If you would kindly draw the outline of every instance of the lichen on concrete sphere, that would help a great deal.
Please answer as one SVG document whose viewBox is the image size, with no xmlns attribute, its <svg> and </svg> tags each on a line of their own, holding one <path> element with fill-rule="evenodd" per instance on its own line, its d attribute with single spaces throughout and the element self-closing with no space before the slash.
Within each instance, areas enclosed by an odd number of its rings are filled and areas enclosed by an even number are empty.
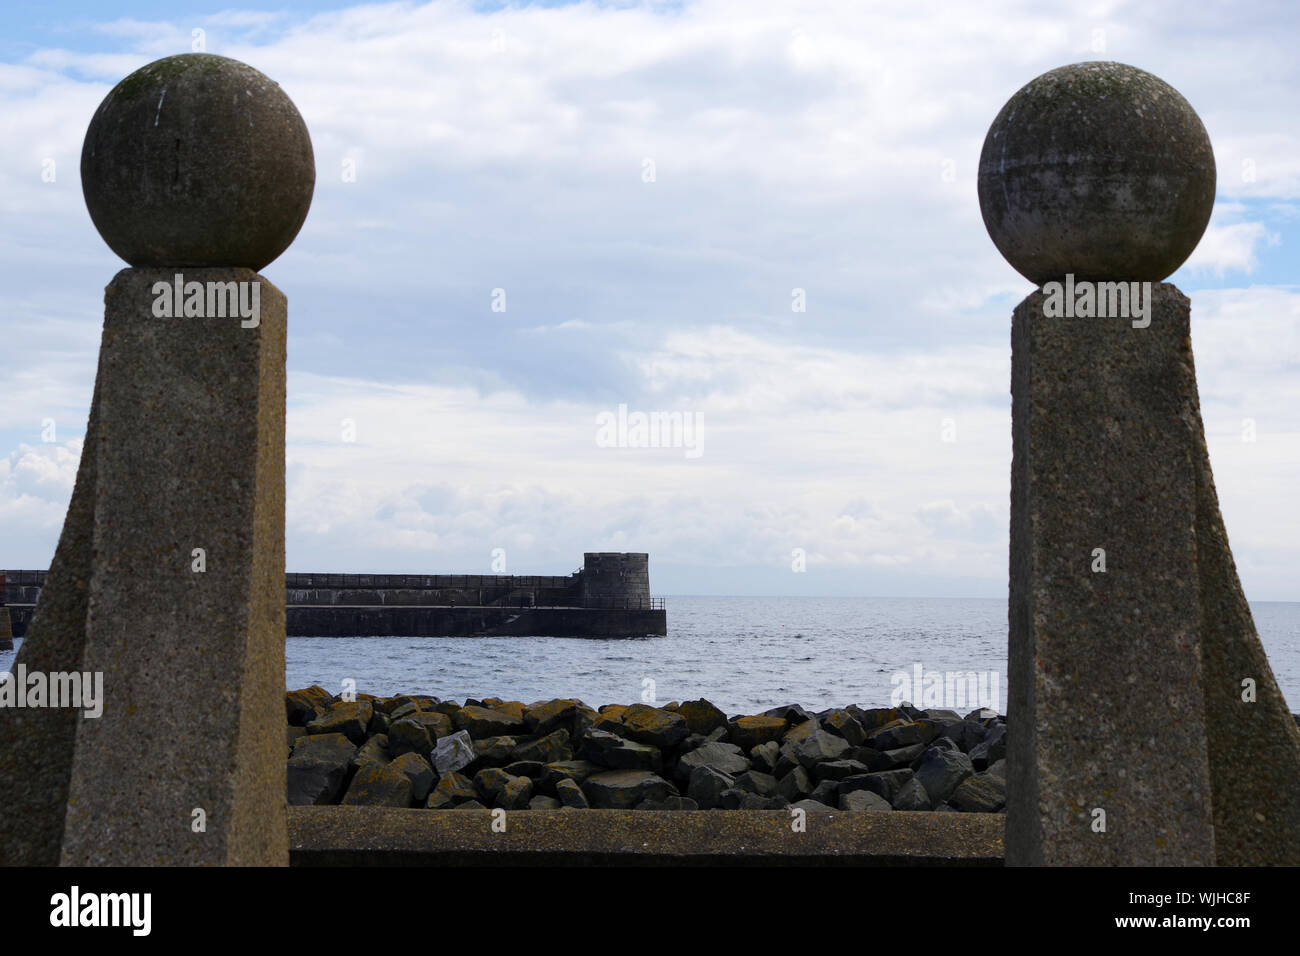
<svg viewBox="0 0 1300 956">
<path fill-rule="evenodd" d="M 988 130 L 979 162 L 978 194 L 985 225 L 997 248 L 1016 270 L 1038 285 L 1071 273 L 1081 279 L 1160 281 L 1177 269 L 1193 251 L 1208 224 L 1215 196 L 1216 170 L 1210 139 L 1196 112 L 1175 89 L 1144 70 L 1113 62 L 1084 62 L 1051 70 L 1027 84 L 1006 103 Z"/>
<path fill-rule="evenodd" d="M 126 77 L 103 100 L 87 128 L 81 159 L 82 190 L 92 221 L 108 245 L 132 266 L 246 267 L 259 271 L 283 252 L 299 232 L 309 209 L 315 182 L 314 158 L 307 127 L 292 101 L 275 82 L 243 62 L 209 54 L 185 54 L 157 60 Z"/>
</svg>

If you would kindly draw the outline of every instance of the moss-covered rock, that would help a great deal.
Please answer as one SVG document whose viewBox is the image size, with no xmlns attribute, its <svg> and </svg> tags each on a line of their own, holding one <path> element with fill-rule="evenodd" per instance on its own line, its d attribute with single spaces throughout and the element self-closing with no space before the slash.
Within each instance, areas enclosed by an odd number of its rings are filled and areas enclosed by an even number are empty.
<svg viewBox="0 0 1300 956">
<path fill-rule="evenodd" d="M 375 762 L 366 762 L 359 767 L 353 777 L 343 801 L 344 805 L 399 807 L 410 807 L 412 803 L 412 785 L 409 777 L 391 764 L 382 764 Z"/>
<path fill-rule="evenodd" d="M 717 728 L 727 726 L 727 715 L 706 699 L 701 698 L 697 700 L 681 702 L 676 712 L 686 720 L 690 732 L 706 735 Z"/>
<path fill-rule="evenodd" d="M 634 741 L 663 749 L 670 748 L 682 742 L 691 733 L 687 722 L 680 714 L 643 704 L 632 704 L 621 714 L 624 735 Z"/>
<path fill-rule="evenodd" d="M 408 752 L 392 760 L 390 766 L 394 769 L 406 775 L 411 784 L 411 800 L 417 804 L 423 803 L 434 785 L 436 776 L 430 762 L 418 753 Z"/>
<path fill-rule="evenodd" d="M 360 700 L 351 702 L 345 701 L 335 702 L 321 715 L 307 724 L 307 732 L 313 735 L 320 734 L 341 733 L 354 743 L 359 745 L 365 741 L 367 728 L 373 715 L 373 706 L 367 701 Z"/>
<path fill-rule="evenodd" d="M 779 741 L 790 726 L 784 718 L 764 716 L 742 716 L 728 724 L 728 739 L 746 752 L 756 746 L 771 741 Z"/>
<path fill-rule="evenodd" d="M 304 736 L 297 741 L 287 766 L 287 801 L 289 805 L 300 806 L 331 804 L 336 803 L 346 784 L 353 767 L 353 759 L 358 749 L 345 735 L 333 733 Z"/>
</svg>

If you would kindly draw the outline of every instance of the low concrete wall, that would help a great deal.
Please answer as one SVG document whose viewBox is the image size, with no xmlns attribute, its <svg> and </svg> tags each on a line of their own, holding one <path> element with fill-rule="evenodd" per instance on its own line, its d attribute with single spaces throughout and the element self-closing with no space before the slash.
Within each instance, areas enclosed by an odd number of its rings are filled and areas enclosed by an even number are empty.
<svg viewBox="0 0 1300 956">
<path fill-rule="evenodd" d="M 625 811 L 603 810 L 553 811 L 507 811 L 505 832 L 492 831 L 492 810 L 441 811 L 340 806 L 298 807 L 289 807 L 290 865 L 304 866 L 681 865 L 789 865 L 1002 866 L 1004 817 L 1000 814 L 906 812 L 808 813 L 805 832 L 793 832 L 790 811 Z"/>
</svg>

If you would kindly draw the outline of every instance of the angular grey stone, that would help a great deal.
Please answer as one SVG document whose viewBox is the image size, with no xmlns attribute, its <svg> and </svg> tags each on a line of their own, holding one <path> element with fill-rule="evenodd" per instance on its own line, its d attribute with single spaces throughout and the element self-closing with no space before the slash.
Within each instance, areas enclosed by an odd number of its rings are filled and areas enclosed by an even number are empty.
<svg viewBox="0 0 1300 956">
<path fill-rule="evenodd" d="M 922 784 L 914 777 L 910 777 L 898 790 L 891 801 L 893 808 L 899 811 L 927 811 L 932 809 L 932 803 Z"/>
<path fill-rule="evenodd" d="M 811 719 L 813 715 L 800 705 L 796 704 L 775 707 L 763 712 L 763 716 L 774 717 L 784 719 L 792 726 L 799 724 Z"/>
<path fill-rule="evenodd" d="M 555 798 L 539 794 L 532 796 L 528 803 L 528 809 L 533 810 L 553 810 L 560 809 L 562 805 L 561 801 Z"/>
<path fill-rule="evenodd" d="M 823 813 L 835 810 L 836 808 L 809 798 L 805 798 L 798 801 L 791 803 L 789 809 L 799 809 L 809 813 Z"/>
<path fill-rule="evenodd" d="M 391 762 L 391 757 L 389 753 L 387 736 L 382 734 L 371 737 L 357 750 L 353 759 L 354 768 L 366 760 L 373 760 L 383 764 Z"/>
<path fill-rule="evenodd" d="M 995 813 L 1005 807 L 1006 793 L 1005 780 L 1000 777 L 986 774 L 967 777 L 953 792 L 947 802 L 961 812 L 972 812 Z"/>
<path fill-rule="evenodd" d="M 493 806 L 508 810 L 520 810 L 528 808 L 533 795 L 533 782 L 526 777 L 508 776 L 504 782 L 496 791 Z"/>
<path fill-rule="evenodd" d="M 957 750 L 950 750 L 939 748 L 930 748 L 923 756 L 915 772 L 916 777 L 922 784 L 934 803 L 946 802 L 961 782 L 975 773 L 969 757 Z"/>
<path fill-rule="evenodd" d="M 368 701 L 357 701 L 339 701 L 330 705 L 323 714 L 307 725 L 307 734 L 341 733 L 358 746 L 366 740 L 367 727 L 373 715 L 373 707 Z"/>
<path fill-rule="evenodd" d="M 287 765 L 287 804 L 295 806 L 331 804 L 338 802 L 358 749 L 344 735 L 335 733 L 309 736 L 300 739 Z"/>
<path fill-rule="evenodd" d="M 478 795 L 485 804 L 490 806 L 494 805 L 500 793 L 510 781 L 517 779 L 502 768 L 490 767 L 479 771 L 473 778 Z"/>
<path fill-rule="evenodd" d="M 580 784 L 588 777 L 594 773 L 599 772 L 602 768 L 597 765 L 585 760 L 571 760 L 551 763 L 544 766 L 538 785 L 540 790 L 545 793 L 556 792 L 557 797 L 559 783 L 563 780 L 568 779 Z"/>
<path fill-rule="evenodd" d="M 785 809 L 788 805 L 784 798 L 777 796 L 764 796 L 737 788 L 724 790 L 720 796 L 720 806 L 726 810 L 764 810 Z"/>
<path fill-rule="evenodd" d="M 728 723 L 727 730 L 730 741 L 741 747 L 746 753 L 755 746 L 770 741 L 779 741 L 789 728 L 788 724 L 783 718 L 762 716 L 742 716 Z"/>
<path fill-rule="evenodd" d="M 947 721 L 942 724 L 941 734 L 954 742 L 960 750 L 969 754 L 971 749 L 983 741 L 988 735 L 988 729 L 976 721 L 972 720 L 960 720 L 958 721 Z"/>
<path fill-rule="evenodd" d="M 316 684 L 306 689 L 286 692 L 286 713 L 288 724 L 295 726 L 304 727 L 319 716 L 333 701 L 330 693 Z"/>
<path fill-rule="evenodd" d="M 641 810 L 652 810 L 671 811 L 694 810 L 700 809 L 695 801 L 688 797 L 683 797 L 674 794 L 662 799 L 646 799 L 634 809 Z"/>
<path fill-rule="evenodd" d="M 457 772 L 450 772 L 439 779 L 426 800 L 426 807 L 432 809 L 446 809 L 471 800 L 477 801 L 478 792 L 472 780 Z"/>
<path fill-rule="evenodd" d="M 686 720 L 690 732 L 704 735 L 708 735 L 722 728 L 724 732 L 727 721 L 727 715 L 710 702 L 702 698 L 695 701 L 686 701 L 680 705 L 677 712 Z"/>
<path fill-rule="evenodd" d="M 810 771 L 820 762 L 839 760 L 851 746 L 843 738 L 817 729 L 796 747 L 795 756 L 801 766 Z"/>
<path fill-rule="evenodd" d="M 476 755 L 476 765 L 482 767 L 495 766 L 499 767 L 512 762 L 515 749 L 519 743 L 513 736 L 495 736 L 497 737 L 471 738 L 473 749 Z"/>
<path fill-rule="evenodd" d="M 571 808 L 584 809 L 588 808 L 589 804 L 578 783 L 567 777 L 558 780 L 555 784 L 555 789 L 557 797 L 562 806 Z"/>
<path fill-rule="evenodd" d="M 898 708 L 878 708 L 866 709 L 853 705 L 848 705 L 845 709 L 849 711 L 869 735 L 875 731 L 904 716 Z"/>
<path fill-rule="evenodd" d="M 433 738 L 424 724 L 409 718 L 401 718 L 391 723 L 387 734 L 389 750 L 393 758 L 412 752 L 419 754 L 430 754 L 434 750 Z"/>
<path fill-rule="evenodd" d="M 868 790 L 855 790 L 846 792 L 842 791 L 839 797 L 839 809 L 847 811 L 892 811 L 893 807 L 884 799 L 877 794 Z"/>
<path fill-rule="evenodd" d="M 986 769 L 989 764 L 996 762 L 1004 757 L 1007 749 L 1005 724 L 994 724 L 987 730 L 987 734 L 983 740 L 970 749 L 969 754 L 977 771 Z"/>
<path fill-rule="evenodd" d="M 950 709 L 934 708 L 927 708 L 924 715 L 927 719 L 936 720 L 942 723 L 953 721 L 962 720 L 961 716 L 955 711 Z"/>
<path fill-rule="evenodd" d="M 458 771 L 466 767 L 476 759 L 476 754 L 472 740 L 467 732 L 460 731 L 445 737 L 439 738 L 432 752 L 432 761 L 434 768 L 441 776 Z"/>
<path fill-rule="evenodd" d="M 841 782 L 829 779 L 818 782 L 808 797 L 830 807 L 838 807 L 838 798 Z"/>
<path fill-rule="evenodd" d="M 802 766 L 798 762 L 795 752 L 797 744 L 783 744 L 775 766 L 771 772 L 780 779 L 786 777 L 794 768 Z"/>
<path fill-rule="evenodd" d="M 778 789 L 778 781 L 771 775 L 754 770 L 749 770 L 735 777 L 735 787 L 764 797 L 776 794 Z"/>
<path fill-rule="evenodd" d="M 520 760 L 506 765 L 503 769 L 508 775 L 525 777 L 538 781 L 546 771 L 544 765 L 534 760 Z"/>
<path fill-rule="evenodd" d="M 910 746 L 882 752 L 878 761 L 873 766 L 880 770 L 901 768 L 911 766 L 929 747 L 925 744 L 916 744 Z"/>
<path fill-rule="evenodd" d="M 677 792 L 671 783 L 653 773 L 642 770 L 608 770 L 590 776 L 582 785 L 583 792 L 593 808 L 614 809 L 632 809 L 646 799 L 661 800 Z"/>
<path fill-rule="evenodd" d="M 401 719 L 414 721 L 426 729 L 432 742 L 450 735 L 454 732 L 452 719 L 441 713 L 431 710 L 421 710 L 407 715 Z"/>
<path fill-rule="evenodd" d="M 868 767 L 855 760 L 837 760 L 818 763 L 812 769 L 813 776 L 819 780 L 829 779 L 840 780 L 856 775 L 868 773 Z"/>
<path fill-rule="evenodd" d="M 866 731 L 847 709 L 838 708 L 832 710 L 820 720 L 820 726 L 827 731 L 843 738 L 852 746 L 860 746 L 866 742 Z"/>
<path fill-rule="evenodd" d="M 353 776 L 342 802 L 347 805 L 399 807 L 410 807 L 412 803 L 412 785 L 409 777 L 391 764 L 382 764 L 375 762 L 368 762 L 361 765 Z"/>
<path fill-rule="evenodd" d="M 622 733 L 631 740 L 662 749 L 670 748 L 684 741 L 691 731 L 685 718 L 679 714 L 637 702 L 630 706 L 619 716 L 623 728 Z"/>
<path fill-rule="evenodd" d="M 530 733 L 545 736 L 562 727 L 567 731 L 568 726 L 579 707 L 583 706 L 581 701 L 576 699 L 554 699 L 549 701 L 530 704 L 524 711 L 524 720 Z"/>
<path fill-rule="evenodd" d="M 583 737 L 579 751 L 580 756 L 593 763 L 614 769 L 657 771 L 662 765 L 661 753 L 656 747 L 627 740 L 611 732 L 600 730 L 590 730 Z"/>
<path fill-rule="evenodd" d="M 780 758 L 780 746 L 774 741 L 770 741 L 751 748 L 750 757 L 754 769 L 769 774 L 773 773 Z"/>
<path fill-rule="evenodd" d="M 416 753 L 406 753 L 391 761 L 390 766 L 407 776 L 411 785 L 411 800 L 418 805 L 424 803 L 435 783 L 436 777 L 432 767 L 426 758 Z"/>
<path fill-rule="evenodd" d="M 777 793 L 788 801 L 793 803 L 806 797 L 813 791 L 814 785 L 810 775 L 801 767 L 797 765 L 784 776 L 779 779 L 777 786 Z"/>
<path fill-rule="evenodd" d="M 939 722 L 923 720 L 898 720 L 884 726 L 871 733 L 866 743 L 872 748 L 881 751 L 888 751 L 920 744 L 929 743 L 940 731 Z"/>
<path fill-rule="evenodd" d="M 888 802 L 892 802 L 905 784 L 913 778 L 913 772 L 910 768 L 864 774 L 845 778 L 840 783 L 839 794 L 860 790 L 864 790 L 875 793 Z"/>
<path fill-rule="evenodd" d="M 749 762 L 739 747 L 732 744 L 716 741 L 706 743 L 684 755 L 678 761 L 675 775 L 678 780 L 687 781 L 696 767 L 706 766 L 719 772 L 734 776 L 749 769 Z"/>
<path fill-rule="evenodd" d="M 560 728 L 534 741 L 517 744 L 512 755 L 514 761 L 535 761 L 541 764 L 572 760 L 574 756 L 567 729 Z"/>
<path fill-rule="evenodd" d="M 687 795 L 691 798 L 703 809 L 712 809 L 720 805 L 722 793 L 735 786 L 735 780 L 730 776 L 707 766 L 697 766 L 692 770 L 687 787 Z"/>
<path fill-rule="evenodd" d="M 527 726 L 524 721 L 504 711 L 482 706 L 466 706 L 457 711 L 451 721 L 457 730 L 466 730 L 474 740 L 492 737 L 517 736 L 527 732 Z"/>
</svg>

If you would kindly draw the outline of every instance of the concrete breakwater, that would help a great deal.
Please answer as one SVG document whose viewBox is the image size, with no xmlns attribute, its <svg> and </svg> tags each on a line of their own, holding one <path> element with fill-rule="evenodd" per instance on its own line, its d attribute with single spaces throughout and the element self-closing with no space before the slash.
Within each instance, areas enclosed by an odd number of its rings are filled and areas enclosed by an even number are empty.
<svg viewBox="0 0 1300 956">
<path fill-rule="evenodd" d="M 577 699 L 556 699 L 530 704 L 493 698 L 456 703 L 427 696 L 374 697 L 363 693 L 345 701 L 316 686 L 287 693 L 288 801 L 293 806 L 334 804 L 439 809 L 559 810 L 588 808 L 658 810 L 757 809 L 822 811 L 913 810 L 1002 813 L 1005 803 L 1006 718 L 985 709 L 962 715 L 950 710 L 899 707 L 866 709 L 853 705 L 812 714 L 799 705 L 776 707 L 761 714 L 729 717 L 705 699 L 670 704 L 590 707 Z"/>
<path fill-rule="evenodd" d="M 667 633 L 664 601 L 650 596 L 647 553 L 585 553 L 582 568 L 568 575 L 455 575 L 286 573 L 286 635 L 312 637 L 402 636 L 514 636 L 617 637 L 662 636 Z M 0 599 L 12 612 L 14 636 L 23 637 L 38 608 L 46 571 L 8 571 Z"/>
</svg>

